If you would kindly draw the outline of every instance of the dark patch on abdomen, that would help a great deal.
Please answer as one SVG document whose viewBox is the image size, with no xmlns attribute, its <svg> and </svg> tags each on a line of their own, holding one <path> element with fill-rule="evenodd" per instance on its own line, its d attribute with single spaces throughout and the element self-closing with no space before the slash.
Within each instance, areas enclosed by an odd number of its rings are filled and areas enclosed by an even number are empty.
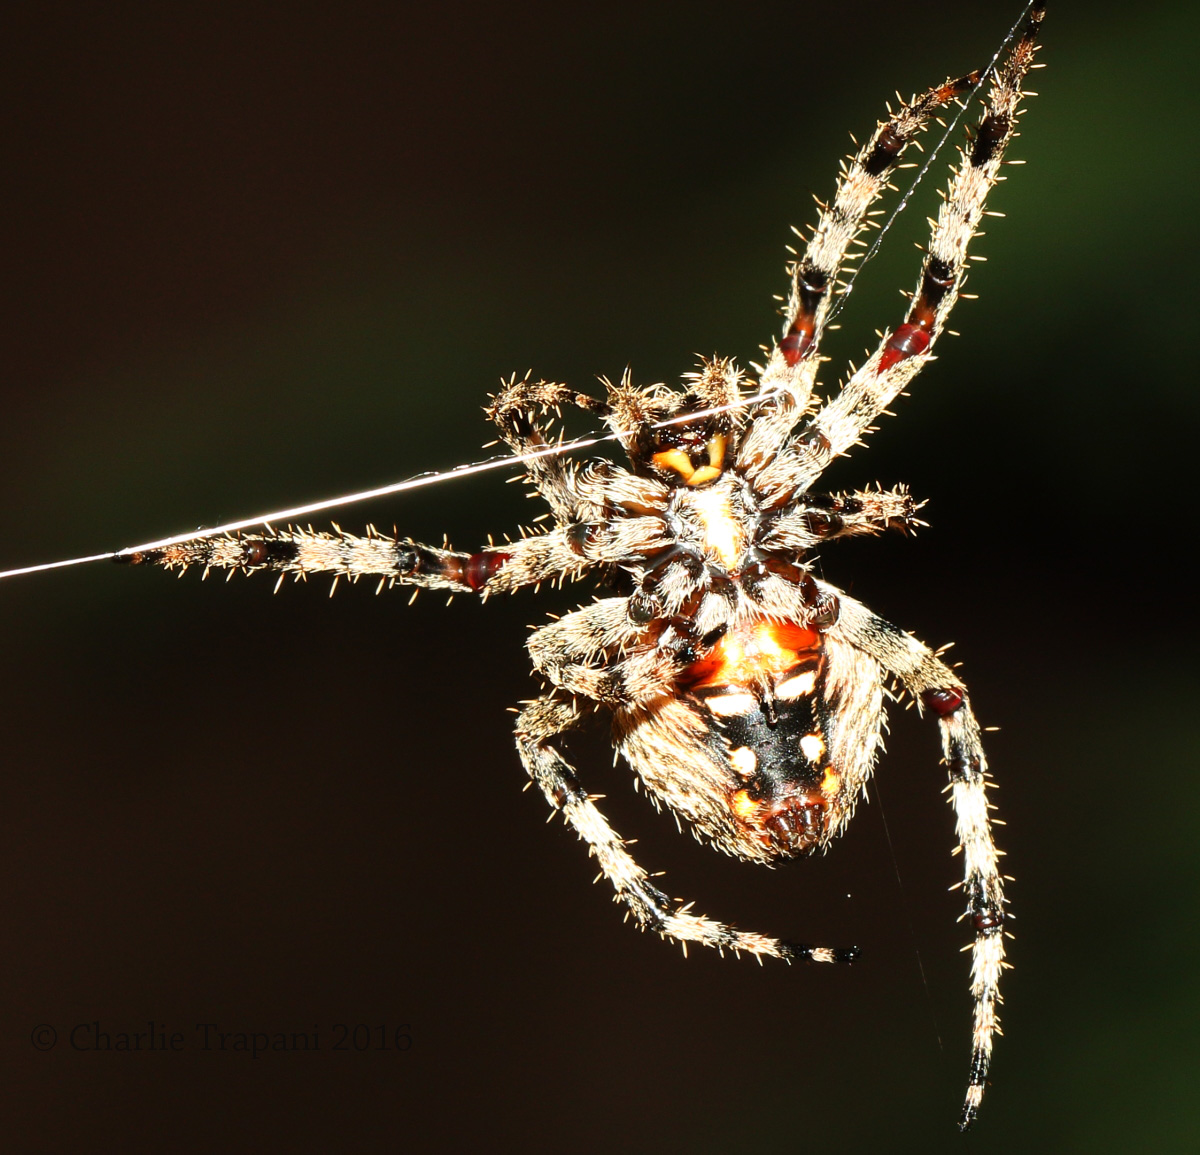
<svg viewBox="0 0 1200 1155">
<path fill-rule="evenodd" d="M 733 749 L 748 747 L 757 757 L 756 780 L 750 787 L 752 796 L 761 793 L 761 797 L 776 798 L 791 792 L 787 788 L 813 789 L 819 787 L 825 769 L 810 763 L 801 750 L 800 741 L 806 735 L 815 733 L 823 736 L 823 729 L 813 711 L 811 698 L 775 703 L 776 722 L 770 725 L 760 705 L 747 714 L 718 718 L 718 728 Z"/>
</svg>

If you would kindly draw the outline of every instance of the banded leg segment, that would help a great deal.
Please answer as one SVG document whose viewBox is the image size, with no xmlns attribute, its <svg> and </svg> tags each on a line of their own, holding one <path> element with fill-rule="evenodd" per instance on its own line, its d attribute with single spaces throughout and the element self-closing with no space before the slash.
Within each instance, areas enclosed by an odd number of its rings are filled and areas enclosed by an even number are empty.
<svg viewBox="0 0 1200 1155">
<path fill-rule="evenodd" d="M 964 149 L 937 219 L 912 303 L 903 324 L 883 337 L 876 351 L 814 419 L 808 436 L 820 438 L 822 452 L 814 455 L 808 481 L 815 478 L 831 458 L 850 449 L 926 364 L 963 287 L 968 246 L 982 219 L 987 195 L 997 181 L 1005 150 L 1013 137 L 1024 78 L 1033 62 L 1042 9 L 1034 8 L 1021 37 L 992 84 L 985 113 L 968 148 Z"/>
<path fill-rule="evenodd" d="M 671 654 L 657 647 L 654 628 L 630 620 L 628 598 L 610 597 L 599 600 L 534 631 L 526 644 L 535 670 L 565 694 L 582 696 L 610 707 L 628 706 L 669 692 L 681 668 L 690 658 L 673 661 Z"/>
<path fill-rule="evenodd" d="M 484 553 L 494 567 L 481 590 L 484 597 L 544 582 L 563 582 L 577 579 L 594 566 L 619 564 L 666 547 L 670 544 L 665 523 L 660 517 L 629 517 L 597 522 L 579 522 L 538 535 L 491 547 Z"/>
<path fill-rule="evenodd" d="M 686 614 L 666 613 L 649 621 L 640 617 L 638 594 L 628 597 L 604 597 L 533 632 L 526 645 L 535 670 L 560 690 L 596 701 L 615 710 L 651 705 L 675 694 L 679 677 L 713 646 L 732 623 L 730 604 L 722 596 L 708 594 Z"/>
<path fill-rule="evenodd" d="M 372 526 L 362 537 L 340 531 L 324 532 L 289 527 L 263 533 L 199 538 L 155 550 L 119 556 L 116 560 L 128 564 L 156 564 L 182 573 L 192 566 L 202 566 L 206 575 L 212 569 L 247 572 L 271 571 L 301 579 L 321 573 L 333 574 L 336 582 L 343 577 L 353 582 L 363 577 L 379 577 L 380 587 L 397 584 L 472 593 L 493 563 L 486 555 L 464 553 L 379 534 Z"/>
<path fill-rule="evenodd" d="M 871 656 L 899 679 L 921 707 L 933 713 L 938 721 L 964 871 L 963 888 L 967 902 L 965 914 L 974 929 L 971 990 L 974 1001 L 972 1058 L 960 1126 L 964 1130 L 974 1122 L 983 1094 L 995 1037 L 999 1032 L 999 983 L 1004 963 L 1005 898 L 987 799 L 987 765 L 981 742 L 981 733 L 961 680 L 922 643 L 831 586 L 819 583 L 827 591 L 840 599 L 841 615 L 832 631 Z"/>
<path fill-rule="evenodd" d="M 935 87 L 880 122 L 868 142 L 843 164 L 833 201 L 821 208 L 818 223 L 803 255 L 791 265 L 792 285 L 785 313 L 784 335 L 771 354 L 761 380 L 763 392 L 783 391 L 780 396 L 766 403 L 741 454 L 741 464 L 766 463 L 784 441 L 789 430 L 807 409 L 819 362 L 817 355 L 821 334 L 831 303 L 836 280 L 849 250 L 868 224 L 870 210 L 886 189 L 905 150 L 940 107 L 969 91 L 977 81 L 977 73 Z"/>
<path fill-rule="evenodd" d="M 625 516 L 599 521 L 582 521 L 471 553 L 442 548 L 381 534 L 371 525 L 362 537 L 335 528 L 331 533 L 291 527 L 259 533 L 197 538 L 159 549 L 120 555 L 116 560 L 126 564 L 155 564 L 181 572 L 192 566 L 242 572 L 273 571 L 299 579 L 324 573 L 354 581 L 367 576 L 380 578 L 380 585 L 406 585 L 459 592 L 500 593 L 547 581 L 574 580 L 596 565 L 615 564 L 668 547 L 672 543 L 661 516 Z M 570 478 L 585 513 L 641 492 L 643 480 L 614 467 L 610 478 L 599 462 Z"/>
<path fill-rule="evenodd" d="M 529 703 L 518 717 L 516 728 L 517 747 L 523 764 L 553 810 L 560 811 L 596 859 L 604 876 L 640 926 L 684 945 L 691 942 L 718 949 L 777 957 L 789 961 L 800 959 L 816 962 L 852 961 L 854 952 L 791 944 L 759 934 L 741 931 L 690 912 L 690 906 L 677 905 L 649 881 L 649 874 L 629 855 L 625 844 L 580 785 L 572 767 L 550 743 L 553 738 L 578 724 L 581 715 L 574 701 L 548 695 Z"/>
<path fill-rule="evenodd" d="M 758 545 L 763 550 L 779 550 L 799 553 L 811 551 L 827 540 L 851 536 L 874 535 L 890 531 L 908 533 L 921 523 L 916 514 L 922 503 L 915 502 L 906 487 L 900 486 L 893 490 L 868 490 L 822 495 L 805 495 L 800 508 L 779 514 L 760 534 Z"/>
<path fill-rule="evenodd" d="M 661 548 L 664 528 L 659 518 L 627 518 L 600 526 L 576 525 L 467 553 L 380 534 L 371 526 L 363 537 L 341 531 L 323 532 L 289 527 L 264 533 L 200 538 L 156 550 L 120 556 L 117 560 L 127 564 L 154 564 L 182 572 L 192 566 L 246 572 L 271 571 L 301 579 L 325 573 L 354 582 L 364 577 L 379 578 L 379 587 L 399 585 L 484 595 L 510 591 L 542 582 L 576 579 L 593 566 L 627 559 L 631 550 Z"/>
</svg>

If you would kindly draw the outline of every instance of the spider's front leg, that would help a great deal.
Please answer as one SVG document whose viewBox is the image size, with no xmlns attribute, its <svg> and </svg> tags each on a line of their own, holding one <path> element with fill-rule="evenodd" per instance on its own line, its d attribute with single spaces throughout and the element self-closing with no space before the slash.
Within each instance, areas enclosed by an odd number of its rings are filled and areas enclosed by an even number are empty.
<svg viewBox="0 0 1200 1155">
<path fill-rule="evenodd" d="M 790 446 L 800 460 L 789 481 L 799 489 L 807 488 L 835 457 L 850 449 L 932 357 L 932 349 L 962 291 L 969 246 L 984 215 L 986 198 L 998 179 L 1006 148 L 1015 134 L 1023 81 L 1033 63 L 1043 8 L 1035 5 L 1019 41 L 993 82 L 984 115 L 968 148 L 964 150 L 939 213 L 910 308 L 903 323 L 883 337 L 873 354 L 850 378 L 835 398 L 823 407 Z"/>
<path fill-rule="evenodd" d="M 389 585 L 405 585 L 456 592 L 479 591 L 503 560 L 495 551 L 471 554 L 381 534 L 370 526 L 363 537 L 336 529 L 330 533 L 288 526 L 281 530 L 268 529 L 263 532 L 192 539 L 157 549 L 118 555 L 116 562 L 138 565 L 153 564 L 182 573 L 192 566 L 202 567 L 206 576 L 210 570 L 279 573 L 278 587 L 289 574 L 299 581 L 318 574 L 333 574 L 333 589 L 343 577 L 352 582 L 364 577 L 378 577 L 380 589 Z"/>
<path fill-rule="evenodd" d="M 872 208 L 888 188 L 905 151 L 940 108 L 969 91 L 977 81 L 977 73 L 936 86 L 895 111 L 878 126 L 868 141 L 844 163 L 832 202 L 821 207 L 818 223 L 803 253 L 791 266 L 792 286 L 785 312 L 784 335 L 772 351 L 761 378 L 761 391 L 775 395 L 765 402 L 740 450 L 740 465 L 752 470 L 766 466 L 785 443 L 791 429 L 808 408 L 820 360 L 818 352 L 838 276 L 849 253 L 869 224 Z"/>
<path fill-rule="evenodd" d="M 539 786 L 551 807 L 559 811 L 587 845 L 621 901 L 642 927 L 686 945 L 691 941 L 722 950 L 817 962 L 849 962 L 858 954 L 853 948 L 840 950 L 787 943 L 758 933 L 741 931 L 691 912 L 690 906 L 676 903 L 649 882 L 649 875 L 627 851 L 626 845 L 582 787 L 573 769 L 550 742 L 581 720 L 580 696 L 612 706 L 629 705 L 639 694 L 645 698 L 665 692 L 672 679 L 669 662 L 647 650 L 640 661 L 622 662 L 621 657 L 643 631 L 629 622 L 626 598 L 609 598 L 577 611 L 536 632 L 529 641 L 536 668 L 556 685 L 552 692 L 528 704 L 517 719 L 516 735 L 519 754 L 532 780 Z"/>
<path fill-rule="evenodd" d="M 116 560 L 129 564 L 154 564 L 182 572 L 192 566 L 246 572 L 278 572 L 280 583 L 289 574 L 298 580 L 321 574 L 333 574 L 335 588 L 342 577 L 353 583 L 363 577 L 378 578 L 378 589 L 397 585 L 487 596 L 545 582 L 577 578 L 594 566 L 618 562 L 641 550 L 660 549 L 665 542 L 663 522 L 658 517 L 632 517 L 597 523 L 578 522 L 544 533 L 466 553 L 381 534 L 369 526 L 366 536 L 289 527 L 255 534 L 200 538 L 153 550 L 119 556 Z"/>
<path fill-rule="evenodd" d="M 960 1122 L 964 1130 L 974 1122 L 983 1094 L 995 1036 L 998 1032 L 999 982 L 1004 963 L 1005 898 L 986 794 L 987 768 L 979 727 L 961 680 L 923 644 L 833 587 L 818 583 L 827 594 L 839 598 L 840 617 L 831 631 L 870 656 L 898 678 L 917 703 L 937 716 L 950 785 L 964 874 L 963 887 L 968 904 L 964 917 L 969 918 L 975 934 L 972 950 L 972 994 L 974 1001 L 973 1048 L 968 1087 Z"/>
</svg>

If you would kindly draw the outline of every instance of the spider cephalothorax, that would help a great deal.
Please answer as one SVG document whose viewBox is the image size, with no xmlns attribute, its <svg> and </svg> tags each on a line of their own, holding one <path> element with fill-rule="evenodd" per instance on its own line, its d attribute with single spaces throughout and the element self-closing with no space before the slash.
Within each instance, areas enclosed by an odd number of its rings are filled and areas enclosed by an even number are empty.
<svg viewBox="0 0 1200 1155">
<path fill-rule="evenodd" d="M 534 631 L 527 648 L 547 690 L 520 712 L 516 727 L 519 754 L 532 780 L 586 842 L 617 894 L 641 926 L 678 941 L 815 962 L 849 961 L 857 950 L 795 945 L 701 917 L 651 884 L 554 743 L 596 707 L 609 712 L 617 747 L 653 797 L 715 846 L 740 858 L 767 863 L 824 850 L 850 818 L 873 770 L 880 743 L 886 684 L 893 679 L 939 722 L 962 855 L 967 916 L 973 929 L 974 1045 L 963 1125 L 971 1123 L 982 1096 L 994 1036 L 1003 956 L 1004 893 L 988 812 L 981 733 L 961 681 L 928 647 L 811 573 L 812 552 L 831 539 L 911 527 L 916 509 L 905 487 L 821 495 L 812 488 L 834 457 L 847 453 L 926 364 L 962 289 L 967 252 L 1010 141 L 1041 15 L 1038 5 L 992 83 L 984 116 L 956 168 L 905 317 L 827 402 L 814 399 L 820 345 L 839 271 L 909 144 L 938 109 L 976 87 L 977 76 L 945 82 L 897 109 L 847 163 L 807 245 L 790 267 L 792 286 L 781 337 L 752 382 L 728 360 L 709 358 L 676 389 L 609 382 L 604 402 L 546 381 L 513 378 L 486 410 L 551 511 L 548 530 L 470 554 L 368 532 L 366 537 L 298 529 L 196 540 L 124 555 L 126 561 L 335 575 L 490 596 L 593 572 L 614 592 Z M 603 417 L 628 452 L 630 469 L 600 459 L 578 465 L 555 453 L 546 435 L 548 415 L 566 405 Z"/>
</svg>

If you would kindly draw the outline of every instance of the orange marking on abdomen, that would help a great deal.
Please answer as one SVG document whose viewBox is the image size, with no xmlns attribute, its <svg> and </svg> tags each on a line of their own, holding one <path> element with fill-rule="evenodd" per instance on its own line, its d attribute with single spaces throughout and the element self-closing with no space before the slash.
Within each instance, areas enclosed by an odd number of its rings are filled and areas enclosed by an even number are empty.
<svg viewBox="0 0 1200 1155">
<path fill-rule="evenodd" d="M 792 669 L 804 655 L 819 652 L 821 648 L 821 635 L 816 631 L 791 622 L 760 621 L 746 625 L 722 637 L 707 656 L 691 665 L 681 676 L 680 681 L 692 689 L 725 686 L 749 686 L 781 675 Z"/>
</svg>

